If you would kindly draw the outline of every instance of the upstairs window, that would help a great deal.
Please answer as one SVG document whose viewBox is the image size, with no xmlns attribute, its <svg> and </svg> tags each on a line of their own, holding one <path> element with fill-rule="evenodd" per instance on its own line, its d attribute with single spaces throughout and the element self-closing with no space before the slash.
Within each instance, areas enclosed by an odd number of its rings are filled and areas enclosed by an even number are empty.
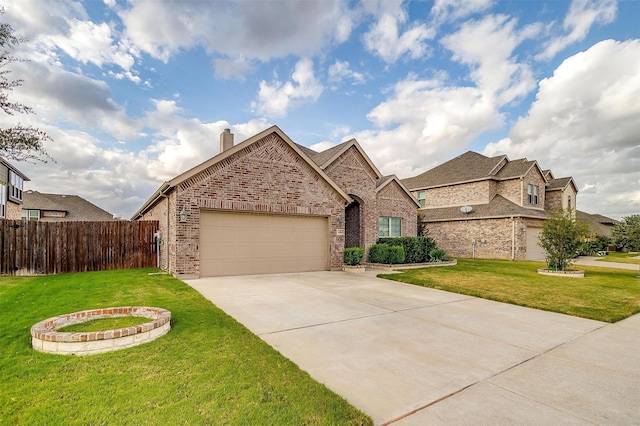
<svg viewBox="0 0 640 426">
<path fill-rule="evenodd" d="M 570 211 L 572 208 L 572 201 L 571 196 L 568 196 L 567 206 Z"/>
<path fill-rule="evenodd" d="M 539 187 L 535 185 L 529 184 L 528 185 L 528 203 L 531 204 L 538 204 L 538 201 Z"/>
<path fill-rule="evenodd" d="M 23 197 L 23 186 L 24 182 L 22 177 L 10 170 L 9 173 L 10 193 L 10 197 L 11 197 L 17 200 L 22 201 Z"/>
<path fill-rule="evenodd" d="M 402 218 L 394 217 L 379 217 L 379 238 L 386 237 L 402 237 Z"/>
<path fill-rule="evenodd" d="M 418 201 L 421 207 L 425 207 L 426 205 L 426 191 L 418 191 L 417 196 Z"/>
<path fill-rule="evenodd" d="M 40 211 L 38 210 L 29 210 L 23 209 L 21 212 L 21 218 L 24 220 L 38 221 L 40 218 Z"/>
<path fill-rule="evenodd" d="M 0 184 L 0 218 L 6 218 L 6 211 L 7 191 L 7 187 L 4 185 Z"/>
</svg>

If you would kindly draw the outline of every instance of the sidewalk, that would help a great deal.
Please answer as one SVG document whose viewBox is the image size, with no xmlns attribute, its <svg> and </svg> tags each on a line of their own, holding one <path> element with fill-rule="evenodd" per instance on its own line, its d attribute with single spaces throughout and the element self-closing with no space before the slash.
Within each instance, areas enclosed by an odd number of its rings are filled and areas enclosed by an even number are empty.
<svg viewBox="0 0 640 426">
<path fill-rule="evenodd" d="M 618 269 L 633 270 L 640 271 L 640 265 L 623 263 L 602 261 L 597 259 L 602 259 L 601 257 L 585 256 L 580 256 L 573 264 L 578 265 L 600 267 Z"/>
</svg>

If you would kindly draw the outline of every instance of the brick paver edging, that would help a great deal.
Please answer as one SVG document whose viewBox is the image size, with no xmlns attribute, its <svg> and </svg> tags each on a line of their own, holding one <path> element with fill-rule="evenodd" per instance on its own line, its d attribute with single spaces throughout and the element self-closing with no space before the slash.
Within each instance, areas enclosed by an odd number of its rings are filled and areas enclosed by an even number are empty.
<svg viewBox="0 0 640 426">
<path fill-rule="evenodd" d="M 130 347 L 151 341 L 166 334 L 170 329 L 171 312 L 162 308 L 152 307 L 114 307 L 82 311 L 50 318 L 37 323 L 31 327 L 32 347 L 36 350 L 41 352 L 70 355 L 85 355 L 106 352 Z M 59 332 L 57 329 L 70 325 L 98 319 L 125 316 L 134 316 L 152 319 L 152 321 L 134 326 L 117 329 L 94 332 Z"/>
</svg>

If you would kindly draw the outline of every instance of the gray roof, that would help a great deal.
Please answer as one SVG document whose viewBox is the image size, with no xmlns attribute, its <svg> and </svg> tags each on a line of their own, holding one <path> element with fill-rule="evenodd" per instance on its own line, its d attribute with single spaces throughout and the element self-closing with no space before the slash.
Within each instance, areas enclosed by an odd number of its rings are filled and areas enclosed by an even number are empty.
<svg viewBox="0 0 640 426">
<path fill-rule="evenodd" d="M 471 212 L 465 213 L 460 210 L 461 206 L 421 209 L 420 212 L 424 222 L 467 220 L 495 218 L 510 217 L 525 217 L 542 219 L 546 219 L 546 213 L 541 210 L 528 208 L 520 206 L 508 200 L 501 195 L 497 195 L 487 204 L 473 205 Z"/>
<path fill-rule="evenodd" d="M 558 190 L 563 189 L 571 182 L 572 178 L 570 177 L 562 177 L 564 178 L 551 179 L 548 184 L 546 188 L 547 191 Z"/>
<path fill-rule="evenodd" d="M 24 191 L 23 198 L 22 210 L 58 211 L 66 212 L 65 218 L 48 218 L 52 220 L 77 221 L 101 221 L 114 220 L 113 215 L 84 199 L 76 195 L 52 194 L 47 194 L 36 191 Z"/>
<path fill-rule="evenodd" d="M 590 214 L 582 211 L 576 210 L 576 219 L 587 222 L 592 230 L 601 235 L 611 236 L 612 228 L 617 222 L 617 221 L 611 218 L 598 214 Z"/>
</svg>

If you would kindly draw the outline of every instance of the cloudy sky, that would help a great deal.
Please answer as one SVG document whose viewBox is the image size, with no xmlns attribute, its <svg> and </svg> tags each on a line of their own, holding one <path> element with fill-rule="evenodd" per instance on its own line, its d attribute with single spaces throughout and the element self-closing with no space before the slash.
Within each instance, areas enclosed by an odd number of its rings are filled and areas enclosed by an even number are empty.
<svg viewBox="0 0 640 426">
<path fill-rule="evenodd" d="M 219 133 L 229 126 L 239 142 L 275 123 L 296 142 L 320 150 L 355 136 L 383 173 L 411 177 L 471 149 L 489 156 L 507 154 L 511 160 L 524 157 L 552 169 L 556 177 L 573 176 L 579 188 L 578 209 L 619 218 L 640 211 L 640 0 L 444 0 L 405 2 L 399 0 L 354 2 L 323 0 L 176 1 L 160 0 L 0 0 L 5 12 L 0 18 L 29 40 L 15 54 L 30 61 L 14 63 L 12 77 L 24 79 L 24 85 L 12 92 L 12 99 L 34 107 L 34 115 L 0 116 L 0 125 L 34 124 L 54 138 L 46 147 L 55 164 L 15 164 L 31 178 L 24 188 L 47 192 L 77 194 L 118 215 L 129 218 L 162 182 L 219 153 Z"/>
</svg>

